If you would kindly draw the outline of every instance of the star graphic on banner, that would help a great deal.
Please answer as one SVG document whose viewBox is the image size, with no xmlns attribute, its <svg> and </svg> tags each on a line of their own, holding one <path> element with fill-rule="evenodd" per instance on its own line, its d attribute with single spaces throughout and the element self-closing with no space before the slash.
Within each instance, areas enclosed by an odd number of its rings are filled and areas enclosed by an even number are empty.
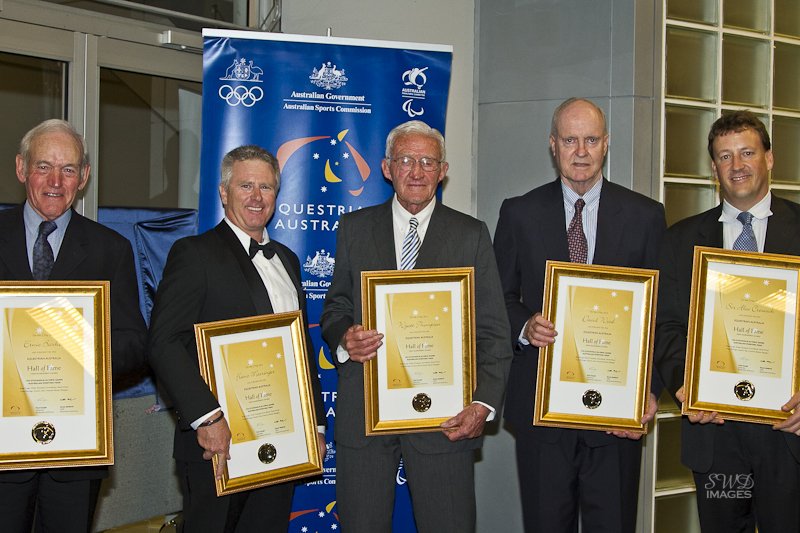
<svg viewBox="0 0 800 533">
<path fill-rule="evenodd" d="M 280 359 L 282 358 L 282 354 L 281 353 L 277 353 L 276 356 L 279 360 Z"/>
<path fill-rule="evenodd" d="M 611 296 L 615 298 L 617 295 L 616 291 L 612 291 Z"/>
<path fill-rule="evenodd" d="M 322 186 L 321 188 L 321 192 L 325 193 L 326 191 L 327 193 L 327 188 L 326 186 Z"/>
<path fill-rule="evenodd" d="M 252 366 L 254 363 L 255 362 L 251 359 L 248 360 L 248 365 Z"/>
<path fill-rule="evenodd" d="M 336 139 L 331 139 L 330 142 L 331 145 L 334 146 L 338 143 L 337 142 Z"/>
<path fill-rule="evenodd" d="M 314 153 L 312 157 L 316 160 L 320 157 L 318 153 Z"/>
<path fill-rule="evenodd" d="M 301 533 L 306 533 L 308 532 L 308 528 L 305 526 L 304 525 L 301 529 Z"/>
<path fill-rule="evenodd" d="M 321 511 L 318 514 L 318 515 L 320 518 L 324 517 L 325 513 Z"/>
<path fill-rule="evenodd" d="M 598 311 L 599 310 L 599 306 L 598 305 L 594 305 L 593 308 L 594 311 Z"/>
<path fill-rule="evenodd" d="M 40 327 L 36 328 L 36 334 L 41 334 L 43 331 L 44 330 Z"/>
<path fill-rule="evenodd" d="M 628 307 L 627 305 L 623 307 L 624 311 L 629 311 L 629 305 Z"/>
<path fill-rule="evenodd" d="M 262 341 L 261 345 L 264 349 L 265 348 L 267 347 L 267 343 L 266 341 Z"/>
<path fill-rule="evenodd" d="M 336 530 L 337 528 L 337 523 L 336 525 L 335 523 L 331 525 L 331 529 Z"/>
<path fill-rule="evenodd" d="M 443 309 L 443 313 L 444 311 L 445 313 L 449 311 L 449 309 L 446 305 Z"/>
<path fill-rule="evenodd" d="M 339 162 L 334 162 L 334 166 L 338 166 L 339 164 Z"/>
<path fill-rule="evenodd" d="M 345 159 L 348 159 L 350 156 L 350 154 L 346 152 L 344 152 L 342 157 Z"/>
<path fill-rule="evenodd" d="M 749 293 L 745 293 L 744 297 L 746 300 L 750 299 L 750 295 Z"/>
<path fill-rule="evenodd" d="M 430 300 L 434 300 L 435 299 L 435 295 L 434 294 L 430 294 L 429 297 Z"/>
<path fill-rule="evenodd" d="M 418 311 L 416 310 L 415 310 L 412 312 L 413 316 L 417 316 L 418 315 Z"/>
<path fill-rule="evenodd" d="M 766 280 L 766 278 L 763 282 L 764 285 L 767 286 L 770 284 L 769 280 Z"/>
</svg>

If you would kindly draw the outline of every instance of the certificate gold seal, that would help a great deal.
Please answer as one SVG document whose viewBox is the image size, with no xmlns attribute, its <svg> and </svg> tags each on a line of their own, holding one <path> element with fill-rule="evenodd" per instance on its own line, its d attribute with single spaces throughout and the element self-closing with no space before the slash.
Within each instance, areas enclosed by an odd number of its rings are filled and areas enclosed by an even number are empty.
<svg viewBox="0 0 800 533">
<path fill-rule="evenodd" d="M 734 392 L 736 396 L 739 400 L 745 401 L 749 401 L 754 397 L 755 393 L 755 388 L 754 384 L 746 380 L 742 380 L 735 384 L 734 388 Z"/>
<path fill-rule="evenodd" d="M 595 409 L 601 405 L 602 400 L 602 396 L 597 390 L 589 389 L 583 394 L 582 401 L 585 407 L 589 409 Z"/>
<path fill-rule="evenodd" d="M 55 428 L 50 422 L 42 421 L 34 425 L 32 429 L 32 437 L 34 441 L 40 444 L 45 445 L 53 441 L 56 433 Z"/>
<path fill-rule="evenodd" d="M 431 406 L 432 401 L 428 395 L 424 393 L 420 393 L 415 395 L 412 401 L 412 405 L 416 412 L 426 412 Z"/>
<path fill-rule="evenodd" d="M 274 445 L 267 443 L 259 447 L 258 452 L 258 457 L 261 462 L 265 464 L 270 464 L 275 460 L 277 455 L 277 451 Z"/>
</svg>

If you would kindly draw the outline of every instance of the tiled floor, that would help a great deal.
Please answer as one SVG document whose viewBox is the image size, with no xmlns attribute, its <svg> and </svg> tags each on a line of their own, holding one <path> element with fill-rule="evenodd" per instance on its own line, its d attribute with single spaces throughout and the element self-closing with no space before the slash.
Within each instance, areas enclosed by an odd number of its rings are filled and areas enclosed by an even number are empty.
<svg viewBox="0 0 800 533">
<path fill-rule="evenodd" d="M 165 517 L 163 516 L 152 518 L 153 519 L 106 530 L 106 533 L 173 533 L 177 531 L 175 524 L 175 520 L 165 525 Z M 181 517 L 179 515 L 177 519 L 179 521 Z"/>
</svg>

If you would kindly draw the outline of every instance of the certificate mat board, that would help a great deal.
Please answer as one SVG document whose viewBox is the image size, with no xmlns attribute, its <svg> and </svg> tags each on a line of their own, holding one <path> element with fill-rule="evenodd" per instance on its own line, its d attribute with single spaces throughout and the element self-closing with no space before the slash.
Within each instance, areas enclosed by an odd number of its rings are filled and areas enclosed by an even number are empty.
<svg viewBox="0 0 800 533">
<path fill-rule="evenodd" d="M 547 261 L 542 315 L 555 324 L 556 342 L 540 349 L 533 425 L 609 431 L 623 431 L 645 434 L 648 426 L 641 421 L 647 410 L 649 400 L 658 280 L 658 271 L 652 270 Z"/>
<path fill-rule="evenodd" d="M 476 383 L 475 352 L 474 268 L 424 269 L 362 272 L 362 315 L 366 329 L 375 329 L 384 334 L 383 344 L 378 350 L 377 357 L 364 363 L 366 435 L 441 431 L 439 424 L 456 415 L 471 402 Z"/>
<path fill-rule="evenodd" d="M 113 444 L 111 390 L 109 281 L 46 281 L 26 282 L 0 281 L 0 323 L 2 327 L 1 359 L 2 413 L 0 420 L 4 442 L 0 456 L 0 470 L 88 466 L 113 464 Z"/>
<path fill-rule="evenodd" d="M 305 329 L 300 311 L 214 322 L 194 325 L 201 373 L 219 402 L 231 430 L 232 442 L 223 478 L 215 482 L 218 496 L 320 474 L 322 461 L 317 445 L 317 430 L 311 382 L 306 356 Z M 217 456 L 212 459 L 216 468 Z"/>
<path fill-rule="evenodd" d="M 695 246 L 684 386 L 686 397 L 681 414 L 717 411 L 719 418 L 772 425 L 786 419 L 790 414 L 780 409 L 798 390 L 798 286 L 800 282 L 800 257 L 736 251 Z"/>
</svg>

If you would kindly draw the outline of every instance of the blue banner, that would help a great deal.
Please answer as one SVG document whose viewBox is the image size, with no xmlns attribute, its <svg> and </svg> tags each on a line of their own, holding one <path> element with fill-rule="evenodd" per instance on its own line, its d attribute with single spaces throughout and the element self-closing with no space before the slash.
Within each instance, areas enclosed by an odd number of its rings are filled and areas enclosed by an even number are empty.
<svg viewBox="0 0 800 533">
<path fill-rule="evenodd" d="M 325 458 L 323 478 L 296 487 L 290 532 L 338 530 L 335 496 L 335 449 L 333 442 L 336 396 L 336 372 L 329 352 L 320 335 L 318 321 L 335 263 L 336 231 L 340 214 L 384 202 L 394 192 L 389 182 L 383 178 L 380 165 L 389 131 L 401 123 L 417 118 L 444 133 L 453 47 L 447 46 L 204 29 L 203 113 L 199 232 L 213 228 L 224 216 L 218 193 L 221 160 L 228 151 L 243 144 L 264 146 L 278 158 L 281 168 L 281 187 L 274 216 L 268 227 L 270 237 L 288 246 L 300 257 L 311 331 L 327 415 L 328 452 Z M 416 531 L 402 467 L 397 472 L 398 489 L 394 515 L 394 532 Z"/>
</svg>

